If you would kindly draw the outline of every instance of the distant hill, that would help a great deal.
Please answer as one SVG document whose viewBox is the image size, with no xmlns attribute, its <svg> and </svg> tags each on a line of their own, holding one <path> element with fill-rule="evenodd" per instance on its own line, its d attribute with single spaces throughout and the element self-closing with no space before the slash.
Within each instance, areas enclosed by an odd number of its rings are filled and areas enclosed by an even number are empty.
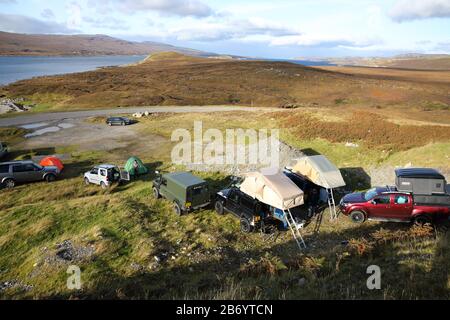
<svg viewBox="0 0 450 320">
<path fill-rule="evenodd" d="M 217 55 L 196 50 L 178 47 L 166 44 L 155 42 L 135 42 L 127 41 L 103 35 L 44 35 L 20 34 L 0 32 L 0 55 L 9 56 L 13 55 L 32 56 L 66 56 L 70 55 L 81 56 L 108 55 L 147 55 L 153 53 L 171 51 L 194 56 L 217 56 Z"/>
<path fill-rule="evenodd" d="M 392 68 L 427 70 L 443 70 L 447 71 L 450 70 L 450 55 L 442 54 L 420 54 L 410 53 L 387 58 L 376 57 L 364 58 L 355 57 L 337 58 L 331 58 L 326 60 L 332 63 L 338 65 L 353 66 L 379 67 Z"/>
</svg>

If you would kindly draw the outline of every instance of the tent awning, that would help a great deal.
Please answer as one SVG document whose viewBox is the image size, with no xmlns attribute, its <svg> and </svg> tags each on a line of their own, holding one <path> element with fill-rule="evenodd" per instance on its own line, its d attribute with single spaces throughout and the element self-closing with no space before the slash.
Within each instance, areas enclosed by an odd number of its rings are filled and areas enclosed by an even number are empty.
<svg viewBox="0 0 450 320">
<path fill-rule="evenodd" d="M 283 174 L 278 172 L 277 174 L 269 175 L 257 172 L 245 174 L 245 179 L 240 186 L 241 191 L 254 198 L 273 207 L 283 210 L 290 209 L 304 204 L 304 192 L 296 186 L 292 181 Z"/>
<path fill-rule="evenodd" d="M 345 186 L 346 184 L 339 169 L 333 164 L 323 155 L 304 157 L 298 160 L 297 164 L 293 167 L 292 171 L 303 176 L 307 178 L 317 185 L 321 186 L 327 189 L 331 189 Z"/>
</svg>

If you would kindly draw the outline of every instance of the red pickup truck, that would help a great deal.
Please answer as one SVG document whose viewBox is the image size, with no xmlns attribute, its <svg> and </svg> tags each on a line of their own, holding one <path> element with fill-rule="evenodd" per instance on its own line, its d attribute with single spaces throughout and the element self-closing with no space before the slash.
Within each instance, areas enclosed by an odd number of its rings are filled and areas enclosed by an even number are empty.
<svg viewBox="0 0 450 320">
<path fill-rule="evenodd" d="M 364 192 L 354 193 L 346 195 L 341 201 L 339 207 L 340 211 L 345 215 L 350 217 L 353 222 L 358 223 L 362 223 L 367 220 L 402 222 L 414 222 L 419 224 L 432 223 L 436 223 L 450 220 L 450 195 L 437 196 L 438 200 L 431 204 L 423 202 L 420 197 L 415 197 L 413 194 L 396 191 L 395 187 L 377 187 Z"/>
</svg>

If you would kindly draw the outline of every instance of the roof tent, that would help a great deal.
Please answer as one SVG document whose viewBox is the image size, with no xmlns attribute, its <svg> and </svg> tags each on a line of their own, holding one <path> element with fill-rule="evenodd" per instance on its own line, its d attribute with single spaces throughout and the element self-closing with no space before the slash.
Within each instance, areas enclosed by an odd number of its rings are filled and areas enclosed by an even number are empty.
<svg viewBox="0 0 450 320">
<path fill-rule="evenodd" d="M 290 209 L 304 204 L 304 192 L 296 186 L 292 181 L 283 174 L 279 172 L 273 175 L 265 174 L 258 172 L 254 172 L 245 175 L 245 179 L 240 186 L 241 191 L 256 199 L 273 207 L 283 210 Z"/>
<path fill-rule="evenodd" d="M 396 178 L 396 186 L 399 191 L 404 192 L 413 192 L 414 194 L 421 195 L 444 194 L 446 193 L 446 180 L 444 176 L 435 169 L 427 168 L 407 168 L 403 169 L 399 169 L 395 170 Z"/>
<path fill-rule="evenodd" d="M 306 245 L 300 232 L 300 229 L 303 228 L 303 224 L 298 224 L 294 219 L 290 210 L 290 209 L 304 204 L 304 194 L 302 190 L 286 176 L 280 172 L 273 174 L 267 174 L 258 172 L 254 172 L 245 175 L 245 179 L 240 186 L 240 190 L 250 196 L 266 204 L 283 211 L 286 221 L 300 250 L 301 250 L 303 245 L 306 249 Z"/>
<path fill-rule="evenodd" d="M 337 213 L 333 190 L 333 189 L 345 186 L 346 184 L 339 169 L 333 164 L 323 155 L 318 155 L 316 156 L 308 156 L 299 159 L 291 171 L 305 177 L 315 184 L 322 187 L 327 190 L 328 205 L 330 209 L 331 220 L 337 219 Z"/>
<path fill-rule="evenodd" d="M 296 164 L 292 169 L 293 172 L 301 175 L 307 178 L 315 184 L 322 187 L 326 189 L 332 189 L 345 186 L 346 184 L 339 169 L 333 164 L 323 155 L 318 155 L 316 156 L 312 156 L 300 158 Z"/>
</svg>

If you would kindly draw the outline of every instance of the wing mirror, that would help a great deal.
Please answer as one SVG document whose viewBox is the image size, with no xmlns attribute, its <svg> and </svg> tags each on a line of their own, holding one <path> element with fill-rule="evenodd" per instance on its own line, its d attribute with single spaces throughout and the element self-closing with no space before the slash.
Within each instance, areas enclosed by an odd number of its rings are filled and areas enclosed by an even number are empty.
<svg viewBox="0 0 450 320">
<path fill-rule="evenodd" d="M 161 173 L 159 171 L 155 171 L 155 174 L 158 175 Z"/>
<path fill-rule="evenodd" d="M 371 203 L 373 205 L 377 205 L 377 202 L 374 200 L 372 200 Z"/>
</svg>

